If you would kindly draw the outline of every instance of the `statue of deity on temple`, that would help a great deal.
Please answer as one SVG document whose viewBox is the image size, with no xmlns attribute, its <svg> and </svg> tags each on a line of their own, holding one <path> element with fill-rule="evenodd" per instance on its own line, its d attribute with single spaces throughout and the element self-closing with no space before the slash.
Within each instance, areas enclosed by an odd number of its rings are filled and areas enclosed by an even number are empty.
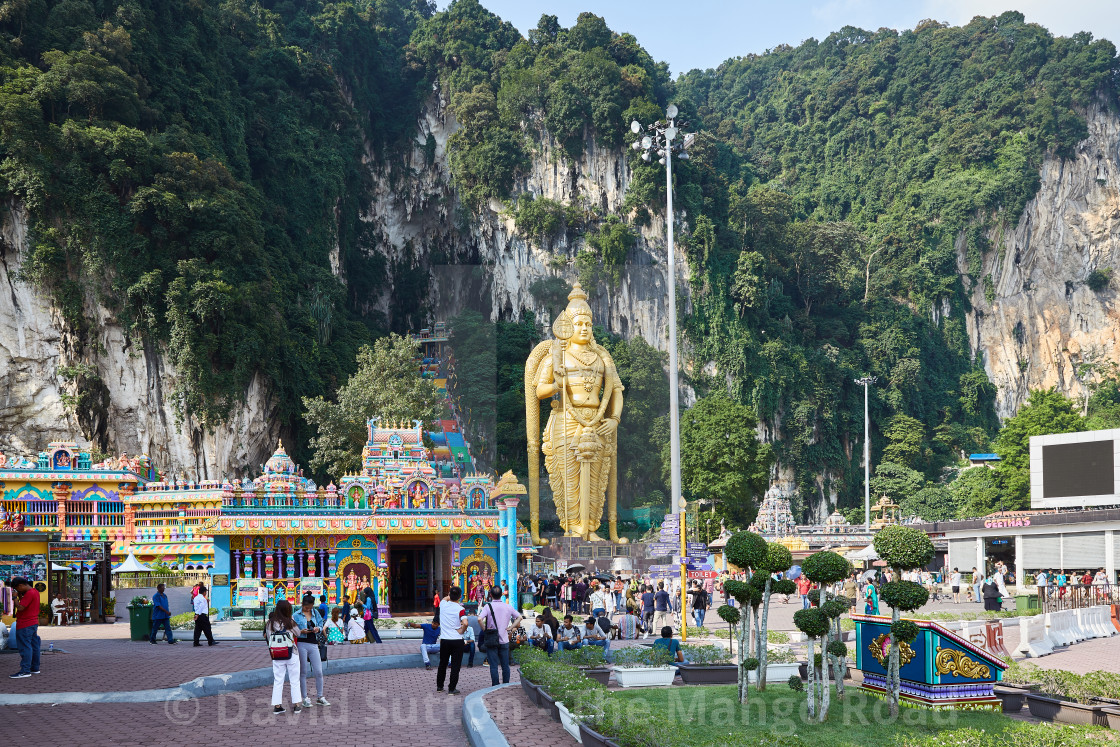
<svg viewBox="0 0 1120 747">
<path fill-rule="evenodd" d="M 539 534 L 539 454 L 543 452 L 559 520 L 566 535 L 596 541 L 603 539 L 595 533 L 600 526 L 606 501 L 611 542 L 624 542 L 617 536 L 617 431 L 623 407 L 623 386 L 609 352 L 594 341 L 592 315 L 586 294 L 577 281 L 568 297 L 569 305 L 553 322 L 554 339 L 537 344 L 526 363 L 525 374 L 531 528 L 533 544 L 542 544 Z M 538 400 L 552 398 L 552 411 L 541 435 Z"/>
</svg>

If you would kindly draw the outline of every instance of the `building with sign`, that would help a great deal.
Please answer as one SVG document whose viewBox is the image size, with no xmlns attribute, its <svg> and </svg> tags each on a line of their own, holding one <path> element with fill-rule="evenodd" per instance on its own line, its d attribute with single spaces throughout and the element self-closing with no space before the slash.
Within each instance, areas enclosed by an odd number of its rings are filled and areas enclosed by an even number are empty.
<svg viewBox="0 0 1120 747">
<path fill-rule="evenodd" d="M 256 607 L 255 592 L 263 583 L 271 599 L 282 596 L 296 602 L 305 592 L 326 594 L 333 605 L 345 596 L 359 601 L 369 587 L 377 600 L 380 615 L 431 612 L 434 595 L 445 596 L 453 584 L 461 585 L 468 602 L 478 602 L 492 586 L 506 580 L 512 590 L 516 585 L 517 551 L 516 507 L 524 490 L 508 472 L 496 485 L 485 475 L 467 475 L 460 479 L 442 477 L 428 459 L 422 442 L 420 422 L 385 424 L 374 418 L 368 424 L 360 474 L 343 476 L 339 485 L 315 486 L 280 447 L 264 466 L 264 473 L 249 483 L 223 484 L 220 512 L 206 521 L 201 531 L 214 537 L 216 578 L 227 577 L 227 585 L 214 584 L 212 602 L 215 607 Z"/>
</svg>

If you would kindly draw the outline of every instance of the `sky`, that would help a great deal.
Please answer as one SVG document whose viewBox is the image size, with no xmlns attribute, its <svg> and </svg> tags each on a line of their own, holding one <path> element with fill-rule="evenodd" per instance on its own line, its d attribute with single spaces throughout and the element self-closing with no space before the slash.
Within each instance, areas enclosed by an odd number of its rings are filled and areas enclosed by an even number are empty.
<svg viewBox="0 0 1120 747">
<path fill-rule="evenodd" d="M 797 45 L 809 38 L 821 39 L 848 24 L 872 31 L 884 26 L 896 29 L 913 28 L 921 19 L 933 19 L 955 25 L 965 24 L 976 15 L 994 16 L 1011 9 L 1021 11 L 1029 22 L 1040 23 L 1056 35 L 1067 36 L 1083 30 L 1120 45 L 1120 0 L 912 0 L 786 0 L 782 2 L 761 2 L 741 0 L 645 0 L 480 0 L 482 5 L 517 27 L 523 34 L 535 26 L 543 13 L 555 14 L 563 27 L 571 27 L 579 13 L 588 10 L 604 17 L 613 31 L 632 33 L 657 61 L 668 61 L 673 77 L 694 68 L 710 68 L 729 58 L 763 51 L 781 44 Z M 448 0 L 439 0 L 439 8 L 446 8 Z"/>
</svg>

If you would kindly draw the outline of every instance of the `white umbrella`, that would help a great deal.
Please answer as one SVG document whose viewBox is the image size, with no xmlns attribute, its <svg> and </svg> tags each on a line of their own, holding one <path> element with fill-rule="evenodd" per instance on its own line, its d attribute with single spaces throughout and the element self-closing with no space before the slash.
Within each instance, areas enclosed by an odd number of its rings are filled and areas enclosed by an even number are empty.
<svg viewBox="0 0 1120 747">
<path fill-rule="evenodd" d="M 117 567 L 112 570 L 113 574 L 120 573 L 151 573 L 153 569 L 139 562 L 135 557 L 134 552 L 130 550 L 129 554 L 125 561 Z"/>
<path fill-rule="evenodd" d="M 851 551 L 845 554 L 845 558 L 852 561 L 869 561 L 878 559 L 879 557 L 875 550 L 873 545 L 869 545 L 859 550 Z"/>
<path fill-rule="evenodd" d="M 75 569 L 71 567 L 52 562 L 52 570 L 57 571 L 72 571 Z"/>
</svg>

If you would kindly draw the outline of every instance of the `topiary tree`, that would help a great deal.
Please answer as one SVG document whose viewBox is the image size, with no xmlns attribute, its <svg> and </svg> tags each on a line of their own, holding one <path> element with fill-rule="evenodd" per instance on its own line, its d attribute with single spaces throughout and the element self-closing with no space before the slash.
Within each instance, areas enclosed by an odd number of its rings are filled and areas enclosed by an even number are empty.
<svg viewBox="0 0 1120 747">
<path fill-rule="evenodd" d="M 748 582 L 734 581 L 727 581 L 724 586 L 726 593 L 740 603 L 741 608 L 738 643 L 738 690 L 740 704 L 746 704 L 748 694 L 748 677 L 745 665 L 750 649 L 750 617 L 749 608 L 757 606 L 762 596 L 761 592 L 750 583 L 756 572 L 764 568 L 767 558 L 767 543 L 760 535 L 746 531 L 734 533 L 729 539 L 725 547 L 725 556 L 728 562 L 744 570 L 748 576 Z"/>
<path fill-rule="evenodd" d="M 817 675 L 815 641 L 827 635 L 830 627 L 829 619 L 819 607 L 812 607 L 794 612 L 794 625 L 808 637 L 808 673 L 809 677 L 808 694 L 808 713 L 810 717 L 817 717 L 819 721 L 823 721 L 827 712 L 828 694 L 827 673 L 822 684 Z M 822 674 L 827 672 L 827 667 L 821 666 Z"/>
<path fill-rule="evenodd" d="M 872 540 L 876 553 L 891 568 L 896 579 L 882 586 L 879 597 L 892 608 L 891 644 L 889 657 L 887 686 L 892 716 L 897 718 L 900 698 L 899 645 L 901 634 L 910 632 L 910 628 L 903 626 L 897 629 L 893 626 L 900 624 L 900 611 L 913 611 L 924 605 L 928 599 L 928 592 L 918 583 L 901 580 L 901 572 L 925 567 L 934 557 L 934 546 L 926 534 L 912 527 L 894 525 L 882 528 Z"/>
<path fill-rule="evenodd" d="M 773 593 L 794 593 L 787 586 L 794 586 L 789 580 L 777 581 L 773 579 L 773 574 L 786 572 L 792 565 L 793 559 L 790 550 L 783 545 L 769 541 L 766 545 L 766 557 L 762 568 L 756 578 L 764 579 L 761 591 L 761 615 L 756 628 L 756 657 L 760 663 L 756 681 L 758 689 L 762 692 L 766 687 L 766 670 L 768 654 L 767 643 L 767 629 L 770 598 Z M 777 590 L 779 584 L 783 587 Z"/>
<path fill-rule="evenodd" d="M 734 645 L 737 638 L 737 630 L 741 618 L 739 609 L 727 604 L 723 604 L 717 610 L 717 615 L 730 625 L 730 632 L 729 645 L 731 649 L 731 654 L 735 653 Z"/>
<path fill-rule="evenodd" d="M 822 667 L 823 685 L 820 698 L 819 720 L 823 721 L 828 713 L 830 690 L 829 674 L 830 668 L 839 670 L 839 665 L 834 663 L 833 657 L 827 653 L 827 646 L 833 639 L 831 634 L 835 628 L 836 636 L 835 640 L 839 640 L 839 617 L 846 608 L 827 592 L 827 587 L 842 581 L 852 572 L 851 563 L 837 553 L 830 551 L 822 551 L 812 554 L 802 562 L 802 573 L 820 587 L 816 594 L 818 607 L 825 622 L 826 629 L 822 636 Z M 837 670 L 838 678 L 842 681 L 843 673 Z M 838 688 L 842 693 L 842 684 Z"/>
</svg>

